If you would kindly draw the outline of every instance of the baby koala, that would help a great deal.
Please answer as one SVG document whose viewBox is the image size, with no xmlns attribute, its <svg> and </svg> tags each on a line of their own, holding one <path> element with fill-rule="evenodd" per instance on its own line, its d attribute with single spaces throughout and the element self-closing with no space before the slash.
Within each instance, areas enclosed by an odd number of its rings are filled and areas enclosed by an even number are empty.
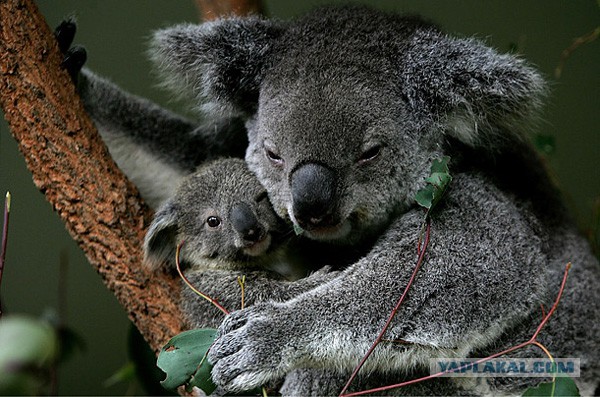
<svg viewBox="0 0 600 397">
<path fill-rule="evenodd" d="M 325 267 L 305 277 L 309 270 L 308 262 L 314 262 L 316 257 L 327 263 L 344 263 L 343 254 L 330 248 L 331 257 L 316 243 L 296 238 L 291 227 L 277 216 L 271 206 L 265 190 L 241 159 L 218 159 L 200 167 L 196 172 L 183 179 L 177 190 L 158 210 L 146 236 L 144 247 L 146 264 L 155 270 L 165 263 L 174 268 L 177 244 L 184 242 L 180 251 L 180 263 L 186 277 L 194 287 L 216 300 L 230 312 L 241 308 L 241 288 L 237 279 L 244 277 L 244 300 L 246 306 L 268 301 L 286 301 L 335 278 L 340 273 Z M 283 395 L 312 394 L 314 390 L 325 391 L 332 395 L 337 394 L 350 374 L 318 369 L 297 369 L 275 383 Z M 180 306 L 189 324 L 195 328 L 218 327 L 225 315 L 210 302 L 198 296 L 188 286 L 183 286 Z M 300 259 L 306 256 L 310 258 L 305 262 Z"/>
<path fill-rule="evenodd" d="M 279 217 L 274 213 L 264 188 L 247 168 L 243 160 L 234 158 L 216 160 L 198 168 L 196 172 L 183 179 L 175 194 L 159 208 L 148 232 L 145 241 L 146 264 L 152 268 L 157 268 L 167 260 L 174 265 L 176 245 L 184 241 L 180 254 L 181 261 L 188 266 L 204 269 L 246 269 L 250 267 L 260 267 L 269 261 L 269 256 L 279 244 L 276 240 L 286 227 Z"/>
<path fill-rule="evenodd" d="M 292 255 L 288 255 L 292 230 L 274 213 L 265 190 L 241 159 L 226 158 L 213 161 L 198 168 L 196 172 L 183 179 L 175 193 L 158 210 L 145 238 L 144 247 L 146 266 L 156 269 L 165 264 L 174 269 L 177 245 L 181 243 L 180 263 L 188 280 L 199 290 L 215 299 L 230 312 L 241 308 L 241 288 L 238 282 L 239 277 L 245 277 L 245 304 L 249 305 L 269 300 L 281 301 L 289 299 L 334 277 L 335 273 L 324 269 L 295 282 L 289 282 L 306 275 L 306 270 L 296 263 Z M 182 289 L 181 308 L 192 327 L 217 327 L 225 316 L 210 303 L 199 297 L 185 285 Z"/>
</svg>

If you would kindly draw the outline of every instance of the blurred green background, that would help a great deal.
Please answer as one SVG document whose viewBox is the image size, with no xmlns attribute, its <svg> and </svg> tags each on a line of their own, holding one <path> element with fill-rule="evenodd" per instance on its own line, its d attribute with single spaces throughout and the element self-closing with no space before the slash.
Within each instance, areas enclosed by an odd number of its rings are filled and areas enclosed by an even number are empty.
<svg viewBox="0 0 600 397">
<path fill-rule="evenodd" d="M 600 24 L 600 8 L 594 0 L 547 0 L 543 1 L 503 0 L 455 0 L 449 1 L 413 0 L 365 2 L 379 8 L 421 14 L 437 22 L 448 32 L 460 35 L 475 35 L 504 52 L 515 49 L 542 71 L 553 88 L 540 134 L 554 141 L 552 153 L 547 155 L 548 162 L 580 225 L 585 229 L 592 225 L 592 208 L 600 193 L 600 174 L 598 164 L 600 152 L 599 110 L 600 66 L 600 40 L 581 46 L 567 61 L 560 80 L 552 76 L 562 51 L 571 45 L 573 39 L 591 31 Z M 139 385 L 122 383 L 107 388 L 103 383 L 128 361 L 126 344 L 129 322 L 123 310 L 88 263 L 44 198 L 37 190 L 3 118 L 0 118 L 0 194 L 10 190 L 13 198 L 7 262 L 2 288 L 2 300 L 6 312 L 38 315 L 58 305 L 58 274 L 61 255 L 67 256 L 70 264 L 67 277 L 68 324 L 85 339 L 87 348 L 59 368 L 59 395 L 119 395 L 144 393 Z M 198 22 L 198 13 L 193 1 L 97 0 L 39 0 L 38 4 L 52 28 L 66 16 L 75 15 L 79 26 L 76 41 L 88 49 L 88 66 L 128 90 L 173 108 L 178 106 L 158 89 L 145 54 L 147 38 L 152 30 L 181 22 Z M 324 1 L 271 0 L 265 2 L 267 14 L 284 19 L 304 12 Z"/>
</svg>

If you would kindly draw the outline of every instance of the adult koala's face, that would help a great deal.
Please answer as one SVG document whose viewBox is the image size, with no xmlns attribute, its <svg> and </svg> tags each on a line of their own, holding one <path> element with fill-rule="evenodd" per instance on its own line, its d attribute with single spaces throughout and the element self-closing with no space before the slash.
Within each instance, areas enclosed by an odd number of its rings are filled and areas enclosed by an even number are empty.
<svg viewBox="0 0 600 397">
<path fill-rule="evenodd" d="M 245 160 L 268 191 L 276 212 L 302 228 L 307 236 L 314 239 L 353 242 L 365 235 L 370 235 L 388 224 L 394 212 L 408 205 L 408 196 L 413 193 L 412 174 L 423 167 L 420 162 L 428 161 L 428 155 L 416 155 L 422 151 L 406 126 L 409 122 L 402 105 L 393 89 L 371 75 L 382 71 L 366 69 L 360 65 L 341 65 L 331 64 L 326 68 L 300 64 L 306 73 L 299 77 L 291 71 L 299 67 L 299 63 L 291 59 L 281 63 L 263 82 L 257 114 L 248 124 L 250 143 Z"/>
<path fill-rule="evenodd" d="M 221 117 L 235 115 L 246 120 L 250 140 L 245 161 L 265 187 L 278 215 L 291 220 L 314 239 L 355 242 L 386 227 L 396 211 L 402 211 L 414 203 L 414 195 L 423 185 L 433 159 L 441 157 L 449 140 L 486 150 L 520 136 L 536 118 L 545 88 L 540 76 L 520 60 L 508 55 L 501 55 L 476 40 L 451 38 L 420 18 L 388 14 L 362 7 L 331 7 L 317 10 L 291 22 L 270 21 L 256 17 L 224 19 L 199 25 L 182 25 L 156 32 L 153 43 L 153 57 L 164 73 L 166 84 L 178 90 L 188 90 L 201 100 L 206 110 Z"/>
</svg>

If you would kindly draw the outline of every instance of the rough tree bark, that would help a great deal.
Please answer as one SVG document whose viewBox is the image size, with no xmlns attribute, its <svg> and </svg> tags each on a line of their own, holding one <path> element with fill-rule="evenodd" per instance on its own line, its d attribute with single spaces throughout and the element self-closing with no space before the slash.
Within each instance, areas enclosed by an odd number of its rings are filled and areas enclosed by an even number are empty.
<svg viewBox="0 0 600 397">
<path fill-rule="evenodd" d="M 182 316 L 176 304 L 179 294 L 179 281 L 165 273 L 149 273 L 142 266 L 142 243 L 146 228 L 151 218 L 151 212 L 141 199 L 135 187 L 126 178 L 111 159 L 92 122 L 85 112 L 67 73 L 60 68 L 62 57 L 50 29 L 32 0 L 0 0 L 0 102 L 13 135 L 17 141 L 35 183 L 65 223 L 69 232 L 85 253 L 89 261 L 102 277 L 108 288 L 113 292 L 153 349 L 157 350 L 171 337 L 183 330 Z"/>
<path fill-rule="evenodd" d="M 158 351 L 170 338 L 187 328 L 177 304 L 180 291 L 180 282 L 167 273 L 150 273 L 142 267 L 142 243 L 152 212 L 142 201 L 137 190 L 114 163 L 91 120 L 85 112 L 69 76 L 60 66 L 62 57 L 52 33 L 33 0 L 0 0 L 0 105 L 4 111 L 5 117 L 32 174 L 34 183 L 43 193 L 64 222 L 68 231 L 84 252 L 89 261 L 124 307 L 130 318 L 154 350 Z M 197 0 L 206 21 L 225 14 L 246 14 L 260 11 L 260 0 L 205 1 Z"/>
</svg>

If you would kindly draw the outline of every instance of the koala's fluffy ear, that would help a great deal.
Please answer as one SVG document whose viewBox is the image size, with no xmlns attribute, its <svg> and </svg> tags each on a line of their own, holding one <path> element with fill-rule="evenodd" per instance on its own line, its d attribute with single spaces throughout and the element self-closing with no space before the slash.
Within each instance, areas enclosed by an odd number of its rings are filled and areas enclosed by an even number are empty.
<svg viewBox="0 0 600 397">
<path fill-rule="evenodd" d="M 187 91 L 199 99 L 205 111 L 242 115 L 253 113 L 256 109 L 259 89 L 274 41 L 283 31 L 283 27 L 280 23 L 256 17 L 247 17 L 216 20 L 200 24 L 188 24 L 180 25 L 155 32 L 151 42 L 150 55 L 157 66 L 167 87 L 172 89 L 176 92 Z"/>
<path fill-rule="evenodd" d="M 475 39 L 458 39 L 447 36 L 434 30 L 424 30 L 416 33 L 408 47 L 402 65 L 403 84 L 402 88 L 412 110 L 418 112 L 425 111 L 427 116 L 432 116 L 446 133 L 471 146 L 486 146 L 493 147 L 497 141 L 510 141 L 509 136 L 521 138 L 524 132 L 532 127 L 538 121 L 543 99 L 546 94 L 546 85 L 540 75 L 523 61 L 512 55 L 498 53 Z"/>
<path fill-rule="evenodd" d="M 177 207 L 171 202 L 167 200 L 156 213 L 153 221 L 145 237 L 144 244 L 144 261 L 145 265 L 154 270 L 166 263 L 174 263 L 177 242 L 176 240 L 178 232 L 177 217 Z"/>
</svg>

